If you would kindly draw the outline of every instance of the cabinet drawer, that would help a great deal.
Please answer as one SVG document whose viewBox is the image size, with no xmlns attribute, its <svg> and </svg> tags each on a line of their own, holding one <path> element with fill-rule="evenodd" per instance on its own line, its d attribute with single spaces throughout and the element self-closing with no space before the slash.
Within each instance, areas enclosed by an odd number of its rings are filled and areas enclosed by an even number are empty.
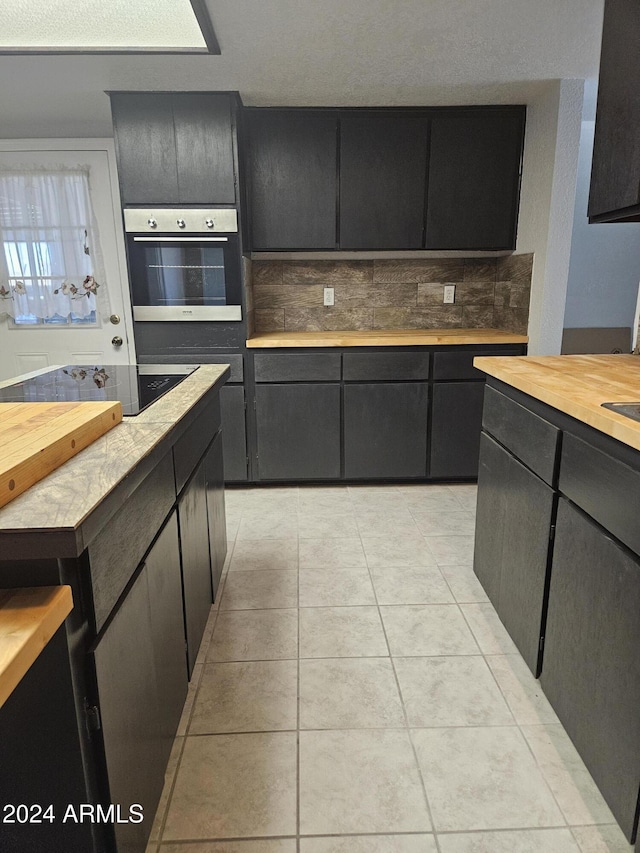
<svg viewBox="0 0 640 853">
<path fill-rule="evenodd" d="M 180 492 L 196 467 L 198 461 L 201 457 L 219 429 L 221 422 L 221 413 L 219 397 L 217 394 L 206 406 L 176 443 L 173 449 L 176 495 Z"/>
<path fill-rule="evenodd" d="M 636 470 L 570 434 L 565 432 L 561 456 L 559 490 L 634 552 L 640 555 L 640 526 L 638 522 L 638 508 L 640 504 L 640 471 Z"/>
<path fill-rule="evenodd" d="M 175 499 L 172 458 L 168 453 L 113 517 L 88 549 L 95 612 L 96 630 L 100 629 L 144 555 L 154 536 L 169 513 Z"/>
<path fill-rule="evenodd" d="M 348 381 L 409 380 L 427 380 L 429 375 L 429 352 L 388 352 L 384 351 L 376 353 L 349 352 L 343 354 L 343 378 Z"/>
<path fill-rule="evenodd" d="M 434 367 L 433 376 L 434 380 L 479 379 L 484 378 L 484 373 L 473 367 L 473 359 L 477 356 L 498 356 L 523 355 L 525 348 L 519 345 L 512 346 L 500 346 L 493 348 L 476 349 L 460 351 L 435 352 L 434 357 Z"/>
<path fill-rule="evenodd" d="M 341 352 L 329 353 L 320 353 L 259 353 L 254 356 L 255 376 L 256 382 L 318 381 L 339 381 L 341 373 Z"/>
<path fill-rule="evenodd" d="M 482 427 L 507 448 L 531 470 L 550 485 L 554 485 L 557 473 L 557 465 L 560 429 L 488 385 L 485 389 L 485 397 Z"/>
<path fill-rule="evenodd" d="M 242 383 L 244 378 L 243 361 L 243 356 L 240 354 L 222 354 L 224 355 L 207 356 L 206 363 L 217 364 L 230 364 L 230 374 L 227 383 Z"/>
</svg>

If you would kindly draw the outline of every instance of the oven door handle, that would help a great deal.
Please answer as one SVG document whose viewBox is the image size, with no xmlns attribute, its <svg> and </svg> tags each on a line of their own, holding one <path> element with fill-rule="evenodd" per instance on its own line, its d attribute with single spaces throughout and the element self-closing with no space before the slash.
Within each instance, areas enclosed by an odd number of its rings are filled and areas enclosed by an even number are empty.
<svg viewBox="0 0 640 853">
<path fill-rule="evenodd" d="M 228 237 L 207 236 L 199 237 L 189 237 L 177 236 L 173 237 L 143 236 L 133 236 L 133 242 L 152 242 L 156 243 L 163 242 L 174 242 L 178 243 L 195 242 L 201 243 L 204 242 L 228 242 Z"/>
</svg>

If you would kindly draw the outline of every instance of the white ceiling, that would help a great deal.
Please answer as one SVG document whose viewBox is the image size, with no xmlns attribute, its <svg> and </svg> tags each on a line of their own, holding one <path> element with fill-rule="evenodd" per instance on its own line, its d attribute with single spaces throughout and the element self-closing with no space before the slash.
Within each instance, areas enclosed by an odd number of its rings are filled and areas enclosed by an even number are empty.
<svg viewBox="0 0 640 853">
<path fill-rule="evenodd" d="M 223 55 L 219 56 L 0 56 L 0 137 L 59 136 L 103 136 L 111 134 L 109 105 L 104 90 L 239 90 L 245 104 L 322 105 L 385 105 L 529 102 L 550 79 L 570 77 L 587 78 L 597 75 L 603 6 L 602 0 L 351 0 L 207 0 Z M 153 0 L 144 0 L 148 15 L 153 15 Z"/>
</svg>

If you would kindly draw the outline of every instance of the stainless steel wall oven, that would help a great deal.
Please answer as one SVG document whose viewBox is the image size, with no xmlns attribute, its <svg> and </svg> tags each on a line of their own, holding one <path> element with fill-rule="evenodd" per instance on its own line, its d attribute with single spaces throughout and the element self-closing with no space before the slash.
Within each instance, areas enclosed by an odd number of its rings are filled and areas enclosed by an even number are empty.
<svg viewBox="0 0 640 853">
<path fill-rule="evenodd" d="M 201 208 L 157 209 L 126 208 L 124 215 L 130 271 L 133 314 L 135 321 L 238 321 L 242 320 L 241 279 L 237 217 L 236 210 L 231 208 L 205 209 Z"/>
</svg>

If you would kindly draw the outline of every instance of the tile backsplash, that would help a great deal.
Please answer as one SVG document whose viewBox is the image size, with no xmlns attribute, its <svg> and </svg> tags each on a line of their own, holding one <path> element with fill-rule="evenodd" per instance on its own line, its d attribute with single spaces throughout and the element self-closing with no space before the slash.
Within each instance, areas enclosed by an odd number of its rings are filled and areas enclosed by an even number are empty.
<svg viewBox="0 0 640 853">
<path fill-rule="evenodd" d="M 526 334 L 527 328 L 533 254 L 493 258 L 467 259 L 301 260 L 253 260 L 250 269 L 252 318 L 256 332 L 279 331 L 328 331 L 415 328 L 496 328 Z M 445 284 L 456 284 L 455 304 L 443 304 L 443 288 Z M 335 306 L 323 307 L 323 289 L 327 286 L 334 287 Z"/>
</svg>

